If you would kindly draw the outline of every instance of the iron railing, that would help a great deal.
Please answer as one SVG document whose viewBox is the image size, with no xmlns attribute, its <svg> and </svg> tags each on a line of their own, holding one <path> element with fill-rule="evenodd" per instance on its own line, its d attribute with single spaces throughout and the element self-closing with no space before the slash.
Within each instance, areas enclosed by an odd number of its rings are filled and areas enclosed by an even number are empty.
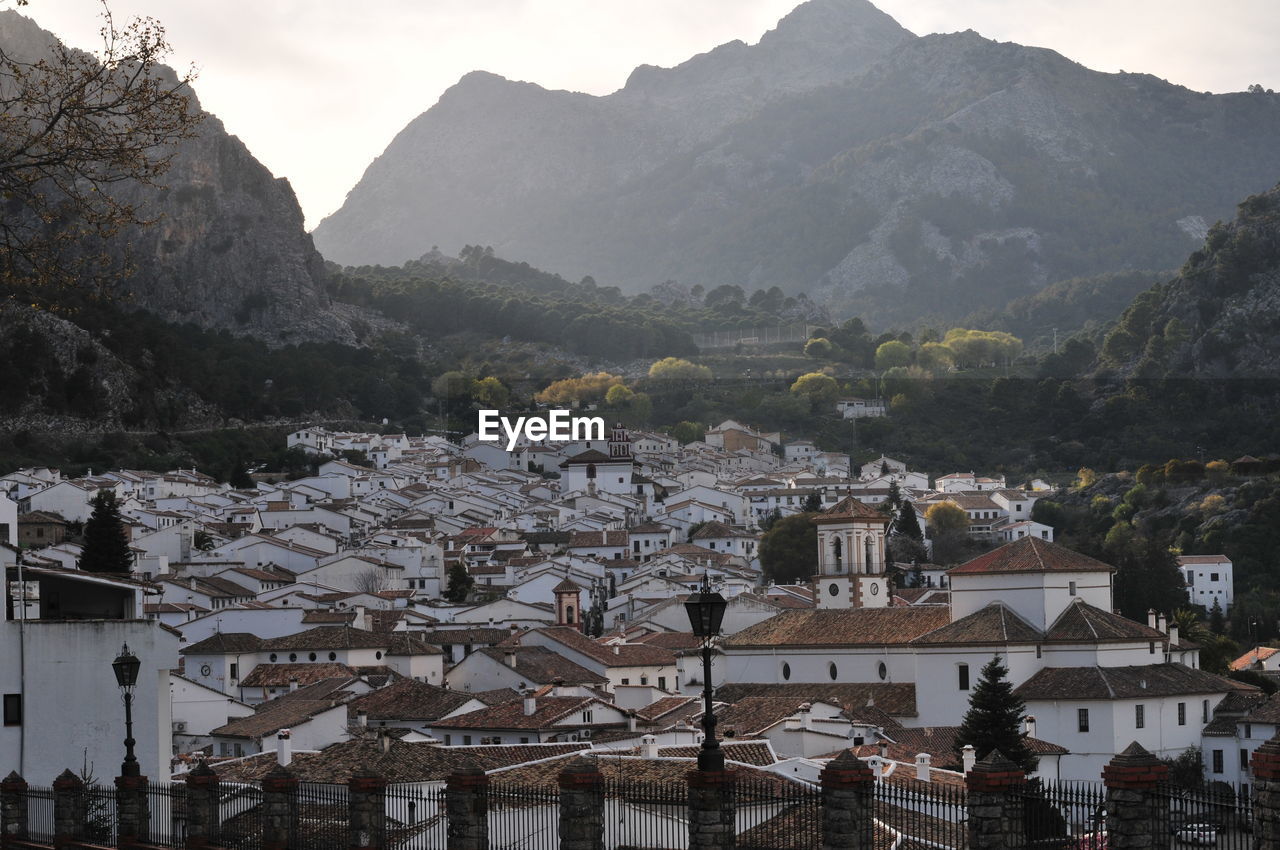
<svg viewBox="0 0 1280 850">
<path fill-rule="evenodd" d="M 1223 782 L 1212 782 L 1197 788 L 1188 788 L 1166 783 L 1157 789 L 1157 806 L 1153 831 L 1158 835 L 1168 835 L 1171 846 L 1182 847 L 1193 845 L 1213 846 L 1221 850 L 1249 850 L 1252 846 L 1253 812 L 1249 785 L 1234 785 Z"/>
<path fill-rule="evenodd" d="M 559 850 L 559 789 L 540 787 L 526 788 L 504 785 L 492 785 L 487 788 L 489 842 L 491 848 L 509 848 L 513 850 Z"/>
<path fill-rule="evenodd" d="M 393 850 L 447 850 L 447 814 L 444 788 L 438 784 L 432 785 L 406 783 L 388 785 L 386 792 L 386 802 L 387 846 Z"/>
<path fill-rule="evenodd" d="M 298 813 L 297 827 L 292 850 L 328 850 L 332 848 L 345 846 L 349 839 L 349 796 L 347 786 L 321 783 L 299 782 L 297 789 Z"/>
<path fill-rule="evenodd" d="M 913 846 L 964 850 L 967 846 L 967 792 L 963 786 L 934 781 L 924 782 L 911 777 L 877 781 L 875 786 L 873 807 L 875 822 L 872 828 L 887 833 L 896 845 L 899 838 Z"/>
<path fill-rule="evenodd" d="M 753 773 L 737 777 L 735 789 L 738 846 L 758 850 L 801 850 L 821 846 L 821 793 L 818 786 L 767 773 Z"/>
<path fill-rule="evenodd" d="M 54 812 L 54 790 L 47 786 L 28 786 L 25 794 L 28 823 L 28 835 L 31 840 L 43 843 L 52 843 L 55 835 Z"/>
<path fill-rule="evenodd" d="M 260 850 L 264 825 L 263 810 L 263 792 L 258 786 L 243 784 L 222 784 L 219 790 L 219 826 L 215 844 L 228 850 Z"/>
<path fill-rule="evenodd" d="M 648 848 L 652 850 L 681 850 L 688 846 L 688 826 L 687 817 L 688 799 L 687 786 L 683 783 L 667 783 L 629 780 L 610 776 L 606 780 L 604 791 L 604 838 L 606 848 L 629 847 Z"/>
<path fill-rule="evenodd" d="M 111 846 L 115 846 L 117 838 L 118 812 L 115 786 L 91 784 L 83 788 L 85 820 L 81 830 L 80 838 L 89 843 Z"/>
<path fill-rule="evenodd" d="M 1106 789 L 1100 782 L 1050 781 L 1031 780 L 1016 795 L 1016 803 L 1022 806 L 1022 823 L 1025 846 L 1031 850 L 1105 850 L 1108 845 L 1106 817 Z"/>
<path fill-rule="evenodd" d="M 169 783 L 149 783 L 147 789 L 147 798 L 149 814 L 149 827 L 146 835 L 149 844 L 165 847 L 180 848 L 185 847 L 186 837 L 186 796 L 187 788 L 185 783 Z"/>
</svg>

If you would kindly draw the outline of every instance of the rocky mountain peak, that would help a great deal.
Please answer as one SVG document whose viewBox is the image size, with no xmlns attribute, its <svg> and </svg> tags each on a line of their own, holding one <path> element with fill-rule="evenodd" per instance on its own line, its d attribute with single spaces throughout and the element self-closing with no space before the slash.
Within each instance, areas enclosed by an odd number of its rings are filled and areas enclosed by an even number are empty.
<svg viewBox="0 0 1280 850">
<path fill-rule="evenodd" d="M 760 44 L 771 47 L 782 44 L 810 46 L 816 43 L 831 43 L 846 42 L 851 39 L 862 40 L 878 39 L 893 42 L 909 39 L 912 34 L 891 17 L 866 0 L 808 0 L 783 17 L 776 26 L 761 38 Z"/>
</svg>

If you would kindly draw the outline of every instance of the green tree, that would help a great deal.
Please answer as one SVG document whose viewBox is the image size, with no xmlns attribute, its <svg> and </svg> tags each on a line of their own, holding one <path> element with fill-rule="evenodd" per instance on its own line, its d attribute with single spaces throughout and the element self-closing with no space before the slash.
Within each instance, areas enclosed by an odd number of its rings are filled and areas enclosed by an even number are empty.
<svg viewBox="0 0 1280 850">
<path fill-rule="evenodd" d="M 474 586 L 474 579 L 470 574 L 463 563 L 458 562 L 449 568 L 448 575 L 448 585 L 444 593 L 445 599 L 456 604 L 461 604 L 466 602 Z"/>
<path fill-rule="evenodd" d="M 622 384 L 615 384 L 609 388 L 605 395 L 605 402 L 609 405 L 615 407 L 620 407 L 629 404 L 635 397 L 635 393 L 629 388 Z"/>
<path fill-rule="evenodd" d="M 507 404 L 509 399 L 509 391 L 497 378 L 489 376 L 476 381 L 473 385 L 471 391 L 472 398 L 479 404 L 487 408 L 496 409 L 504 408 Z"/>
<path fill-rule="evenodd" d="M 832 357 L 835 349 L 830 340 L 822 337 L 819 337 L 808 340 L 804 347 L 804 352 L 805 356 L 815 359 L 828 359 Z"/>
<path fill-rule="evenodd" d="M 1030 749 L 1022 733 L 1022 720 L 1025 714 L 1025 705 L 1007 678 L 1007 670 L 998 654 L 982 668 L 980 678 L 972 692 L 968 710 L 964 716 L 955 739 L 955 747 L 958 755 L 965 745 L 974 745 L 978 759 L 984 758 L 994 750 L 1020 766 L 1027 773 L 1034 771 L 1038 761 Z"/>
<path fill-rule="evenodd" d="M 881 344 L 875 351 L 875 368 L 879 371 L 884 371 L 897 367 L 905 367 L 911 365 L 912 352 L 909 346 L 899 340 L 891 340 Z"/>
<path fill-rule="evenodd" d="M 936 503 L 928 508 L 925 513 L 926 521 L 930 529 L 936 533 L 951 531 L 967 530 L 969 523 L 968 514 L 961 508 L 953 502 L 946 501 Z"/>
<path fill-rule="evenodd" d="M 91 515 L 85 525 L 83 535 L 84 544 L 79 563 L 80 569 L 87 572 L 104 573 L 129 573 L 132 569 L 133 560 L 131 556 L 124 526 L 114 492 L 109 489 L 100 489 L 93 499 Z"/>
<path fill-rule="evenodd" d="M 903 500 L 896 515 L 894 526 L 895 533 L 916 541 L 923 541 L 923 534 L 919 524 L 916 511 L 911 501 Z"/>
<path fill-rule="evenodd" d="M 696 422 L 685 421 L 681 421 L 670 429 L 670 435 L 675 439 L 682 444 L 704 440 L 706 433 L 706 427 Z"/>
<path fill-rule="evenodd" d="M 1209 612 L 1209 630 L 1217 635 L 1222 635 L 1226 633 L 1226 626 L 1225 617 L 1219 600 L 1215 598 Z"/>
<path fill-rule="evenodd" d="M 821 509 L 821 499 L 819 493 L 815 491 L 809 494 L 802 503 L 801 510 L 808 513 L 818 513 Z"/>
<path fill-rule="evenodd" d="M 814 513 L 800 513 L 776 520 L 761 538 L 759 549 L 762 572 L 765 579 L 780 583 L 806 582 L 815 573 L 817 553 L 817 529 L 813 521 Z"/>
<path fill-rule="evenodd" d="M 839 385 L 835 379 L 828 375 L 816 371 L 799 376 L 790 388 L 791 393 L 808 398 L 814 407 L 834 404 L 839 395 Z"/>
</svg>

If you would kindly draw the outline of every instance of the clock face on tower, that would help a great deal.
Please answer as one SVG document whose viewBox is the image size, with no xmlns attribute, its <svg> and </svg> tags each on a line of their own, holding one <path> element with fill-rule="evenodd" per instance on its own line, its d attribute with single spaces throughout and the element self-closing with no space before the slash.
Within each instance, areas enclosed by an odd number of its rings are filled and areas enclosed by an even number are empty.
<svg viewBox="0 0 1280 850">
<path fill-rule="evenodd" d="M 878 583 L 872 583 L 870 587 L 870 593 L 873 595 L 878 595 L 880 588 Z"/>
</svg>

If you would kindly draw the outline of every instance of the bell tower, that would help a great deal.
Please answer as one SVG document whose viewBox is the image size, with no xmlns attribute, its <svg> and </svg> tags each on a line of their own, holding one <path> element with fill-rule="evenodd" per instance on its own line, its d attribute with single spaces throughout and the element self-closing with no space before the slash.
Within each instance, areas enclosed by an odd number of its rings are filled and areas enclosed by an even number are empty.
<svg viewBox="0 0 1280 850">
<path fill-rule="evenodd" d="M 615 423 L 608 439 L 609 456 L 611 459 L 626 460 L 632 460 L 632 442 L 627 430 L 622 423 Z"/>
<path fill-rule="evenodd" d="M 814 518 L 818 531 L 818 571 L 815 577 L 816 605 L 820 608 L 860 608 L 885 607 L 889 605 L 890 589 L 887 577 L 887 529 L 890 517 L 850 496 Z"/>
<path fill-rule="evenodd" d="M 567 578 L 554 588 L 557 625 L 570 627 L 582 631 L 582 615 L 580 598 L 581 588 Z"/>
</svg>

